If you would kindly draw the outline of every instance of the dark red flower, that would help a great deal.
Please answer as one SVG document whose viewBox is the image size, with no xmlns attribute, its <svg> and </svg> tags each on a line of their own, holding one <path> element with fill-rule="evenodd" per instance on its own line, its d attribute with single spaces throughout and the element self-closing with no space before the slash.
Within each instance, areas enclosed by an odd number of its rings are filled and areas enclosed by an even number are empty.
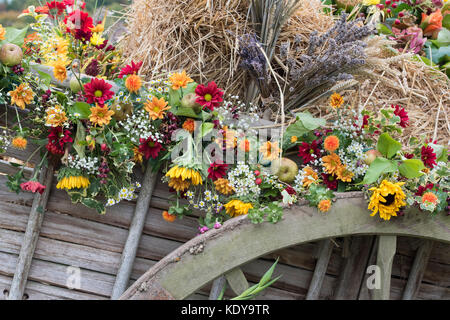
<svg viewBox="0 0 450 320">
<path fill-rule="evenodd" d="M 338 184 L 337 180 L 335 176 L 330 174 L 322 173 L 322 177 L 324 184 L 329 188 L 327 189 L 336 190 L 338 185 Z"/>
<path fill-rule="evenodd" d="M 46 4 L 47 8 L 48 6 L 49 11 L 48 13 L 51 18 L 55 18 L 53 14 L 58 15 L 56 16 L 62 15 L 66 7 L 65 3 L 56 1 L 52 0 L 54 1 L 48 2 Z"/>
<path fill-rule="evenodd" d="M 299 151 L 298 155 L 303 159 L 303 164 L 307 164 L 312 161 L 320 157 L 320 152 L 318 142 L 317 140 L 313 140 L 311 144 L 304 142 L 303 141 L 301 145 L 299 145 Z M 317 157 L 313 157 L 314 154 Z"/>
<path fill-rule="evenodd" d="M 414 154 L 412 153 L 406 153 L 404 154 L 405 158 L 410 159 L 414 158 Z"/>
<path fill-rule="evenodd" d="M 86 74 L 93 77 L 97 76 L 101 71 L 101 68 L 98 61 L 99 60 L 93 59 L 88 65 L 85 69 L 85 74 Z"/>
<path fill-rule="evenodd" d="M 195 92 L 197 96 L 196 102 L 202 106 L 207 108 L 212 111 L 224 100 L 222 98 L 224 93 L 221 89 L 217 87 L 216 83 L 213 81 L 209 82 L 207 86 L 200 84 L 196 87 Z"/>
<path fill-rule="evenodd" d="M 433 148 L 429 146 L 422 146 L 421 151 L 421 159 L 422 161 L 425 165 L 426 166 L 432 169 L 436 164 L 437 166 L 436 159 L 436 155 L 434 152 Z"/>
<path fill-rule="evenodd" d="M 91 104 L 94 103 L 98 103 L 102 107 L 105 103 L 105 102 L 113 97 L 114 92 L 110 90 L 113 86 L 102 79 L 93 78 L 90 82 L 84 85 L 85 92 L 85 96 L 87 99 L 87 103 Z"/>
<path fill-rule="evenodd" d="M 154 160 L 155 159 L 159 156 L 158 155 L 162 148 L 162 146 L 159 142 L 155 141 L 150 137 L 146 139 L 140 138 L 139 152 L 141 152 L 145 157 L 147 161 L 151 156 Z"/>
<path fill-rule="evenodd" d="M 23 191 L 30 191 L 33 193 L 39 192 L 41 194 L 43 193 L 46 188 L 47 187 L 43 185 L 37 181 L 29 181 L 27 182 L 21 183 L 20 186 Z"/>
<path fill-rule="evenodd" d="M 84 42 L 90 40 L 92 33 L 91 28 L 93 28 L 93 20 L 88 13 L 80 10 L 75 10 L 69 15 L 65 16 L 64 22 L 67 26 L 66 31 L 73 34 L 75 38 Z"/>
<path fill-rule="evenodd" d="M 361 128 L 363 128 L 369 124 L 369 115 L 363 115 L 363 122 Z"/>
<path fill-rule="evenodd" d="M 432 183 L 428 183 L 425 187 L 423 186 L 419 186 L 415 194 L 415 196 L 422 196 L 426 190 L 431 190 L 434 186 L 434 184 Z"/>
<path fill-rule="evenodd" d="M 290 195 L 295 195 L 296 193 L 295 189 L 293 187 L 289 186 L 287 186 L 284 190 Z"/>
<path fill-rule="evenodd" d="M 228 167 L 228 165 L 214 162 L 215 163 L 211 163 L 209 168 L 208 169 L 208 178 L 212 179 L 214 181 L 220 178 L 222 178 L 226 175 L 226 171 Z"/>
<path fill-rule="evenodd" d="M 73 142 L 73 140 L 70 136 L 71 132 L 69 130 L 65 130 L 63 131 L 62 127 L 54 127 L 49 130 L 48 141 L 46 147 L 49 152 L 56 155 L 63 155 L 64 153 L 64 148 L 67 143 L 69 143 Z"/>
<path fill-rule="evenodd" d="M 407 113 L 404 108 L 402 108 L 398 105 L 391 105 L 392 108 L 395 108 L 394 113 L 396 116 L 400 117 L 400 121 L 399 125 L 403 128 L 406 128 L 409 124 L 409 118 Z"/>
<path fill-rule="evenodd" d="M 132 74 L 137 74 L 143 63 L 142 61 L 137 63 L 136 64 L 132 61 L 130 65 L 127 65 L 123 68 L 122 68 L 118 78 L 122 78 L 127 75 Z"/>
</svg>

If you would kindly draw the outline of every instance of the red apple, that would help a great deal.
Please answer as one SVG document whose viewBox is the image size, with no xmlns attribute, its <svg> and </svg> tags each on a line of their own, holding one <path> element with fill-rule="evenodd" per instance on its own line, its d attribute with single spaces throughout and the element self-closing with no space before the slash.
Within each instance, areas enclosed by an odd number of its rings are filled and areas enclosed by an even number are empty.
<svg viewBox="0 0 450 320">
<path fill-rule="evenodd" d="M 370 150 L 369 150 L 365 153 L 366 155 L 364 162 L 368 165 L 369 165 L 378 157 L 383 155 L 377 150 L 373 149 L 372 149 Z"/>
</svg>

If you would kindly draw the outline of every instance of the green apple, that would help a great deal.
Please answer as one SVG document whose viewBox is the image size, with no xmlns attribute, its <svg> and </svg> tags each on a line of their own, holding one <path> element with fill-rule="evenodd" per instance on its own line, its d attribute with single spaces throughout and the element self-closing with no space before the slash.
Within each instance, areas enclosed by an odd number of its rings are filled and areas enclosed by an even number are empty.
<svg viewBox="0 0 450 320">
<path fill-rule="evenodd" d="M 6 66 L 12 67 L 13 66 L 21 64 L 22 58 L 23 58 L 23 54 L 22 49 L 18 46 L 14 44 L 9 43 L 5 43 L 0 49 L 0 62 Z"/>
<path fill-rule="evenodd" d="M 290 159 L 286 158 L 282 158 L 280 159 L 276 159 L 272 161 L 271 166 L 271 173 L 277 176 L 280 181 L 287 183 L 292 183 L 295 179 L 295 178 L 298 173 L 298 167 L 296 163 Z"/>
<path fill-rule="evenodd" d="M 200 113 L 202 108 L 201 105 L 196 102 L 197 97 L 195 93 L 188 93 L 182 98 L 181 103 L 181 107 L 188 108 L 192 108 L 196 113 Z"/>
<path fill-rule="evenodd" d="M 81 90 L 81 86 L 80 81 L 82 80 L 78 81 L 79 80 L 75 77 L 72 77 L 70 80 L 70 88 L 73 93 L 77 93 Z"/>
<path fill-rule="evenodd" d="M 383 155 L 376 149 L 372 149 L 365 152 L 366 158 L 365 156 L 364 162 L 368 165 L 369 165 L 378 157 Z"/>
</svg>

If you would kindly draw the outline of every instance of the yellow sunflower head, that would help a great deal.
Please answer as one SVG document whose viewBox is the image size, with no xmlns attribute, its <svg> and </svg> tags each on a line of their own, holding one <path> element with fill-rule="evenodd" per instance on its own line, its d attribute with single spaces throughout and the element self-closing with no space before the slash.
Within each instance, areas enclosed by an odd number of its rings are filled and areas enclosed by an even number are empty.
<svg viewBox="0 0 450 320">
<path fill-rule="evenodd" d="M 404 182 L 393 183 L 386 180 L 383 180 L 379 186 L 368 189 L 373 192 L 367 209 L 372 210 L 371 216 L 374 216 L 378 211 L 381 218 L 385 220 L 390 220 L 391 216 L 396 216 L 401 207 L 406 205 L 405 200 L 406 196 L 403 191 L 401 187 L 404 183 Z"/>
<path fill-rule="evenodd" d="M 236 200 L 231 200 L 226 204 L 224 206 L 226 210 L 226 213 L 232 217 L 242 215 L 246 215 L 250 209 L 254 208 L 253 207 L 251 203 L 244 203 L 243 201 L 234 199 Z"/>
<path fill-rule="evenodd" d="M 65 189 L 69 190 L 77 188 L 78 189 L 82 189 L 87 188 L 90 184 L 90 182 L 88 178 L 83 176 L 66 176 L 59 180 L 59 181 L 57 185 L 57 189 Z"/>
<path fill-rule="evenodd" d="M 193 185 L 201 185 L 203 182 L 201 175 L 197 170 L 189 168 L 181 167 L 180 167 L 176 165 L 170 169 L 166 174 L 166 176 L 172 179 L 176 178 L 181 180 L 184 181 L 186 180 Z"/>
</svg>

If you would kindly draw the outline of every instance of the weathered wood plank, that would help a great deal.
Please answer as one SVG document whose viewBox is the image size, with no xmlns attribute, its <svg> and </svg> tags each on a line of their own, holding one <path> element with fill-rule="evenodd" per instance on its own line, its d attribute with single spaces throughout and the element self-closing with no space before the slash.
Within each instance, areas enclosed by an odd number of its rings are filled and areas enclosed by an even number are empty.
<svg viewBox="0 0 450 320">
<path fill-rule="evenodd" d="M 249 285 L 245 276 L 241 268 L 234 268 L 234 269 L 226 273 L 225 276 L 230 287 L 236 295 L 239 295 L 249 288 Z"/>
<path fill-rule="evenodd" d="M 380 269 L 381 283 L 380 289 L 376 288 L 374 290 L 373 299 L 378 300 L 389 300 L 391 281 L 391 276 L 393 260 L 395 255 L 396 249 L 396 236 L 379 236 L 377 258 L 377 265 Z"/>
<path fill-rule="evenodd" d="M 222 292 L 222 291 L 227 284 L 227 280 L 224 275 L 221 275 L 221 276 L 214 280 L 210 290 L 209 297 L 208 299 L 211 300 L 217 300 L 220 296 Z"/>
<path fill-rule="evenodd" d="M 422 279 L 426 269 L 431 252 L 433 244 L 432 240 L 424 240 L 422 244 L 419 248 L 413 263 L 403 295 L 403 300 L 410 300 L 414 298 L 419 290 Z"/>
<path fill-rule="evenodd" d="M 333 247 L 334 246 L 330 239 L 321 240 L 319 257 L 314 271 L 308 291 L 306 298 L 306 300 L 316 300 L 319 298 L 320 292 L 322 285 L 328 266 L 329 261 L 332 253 Z"/>
</svg>

